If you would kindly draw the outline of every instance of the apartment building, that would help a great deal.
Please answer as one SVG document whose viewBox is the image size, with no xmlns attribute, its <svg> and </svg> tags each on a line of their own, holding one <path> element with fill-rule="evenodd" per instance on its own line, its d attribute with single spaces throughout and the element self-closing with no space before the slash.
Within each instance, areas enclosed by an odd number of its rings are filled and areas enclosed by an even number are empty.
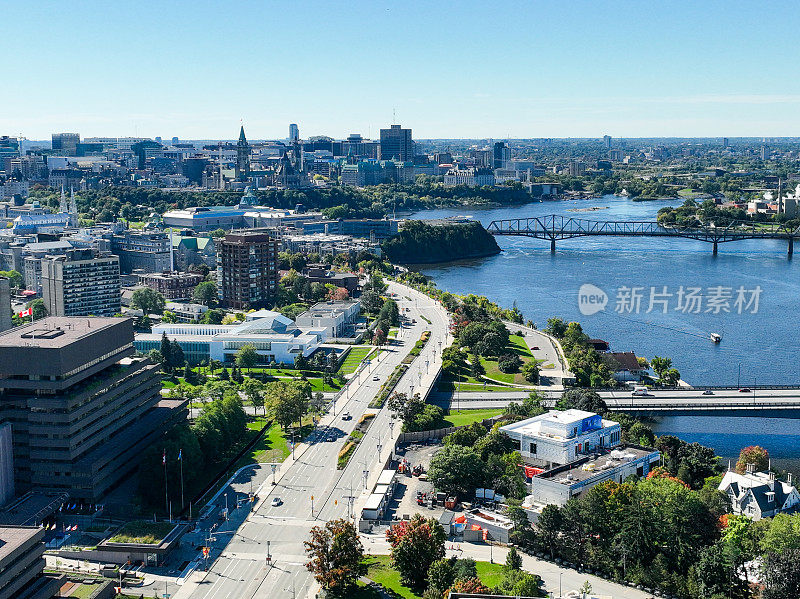
<svg viewBox="0 0 800 599">
<path fill-rule="evenodd" d="M 42 295 L 48 314 L 54 316 L 112 316 L 121 312 L 121 299 L 119 257 L 105 253 L 99 253 L 90 249 L 75 249 L 66 251 L 64 255 L 44 257 L 41 262 Z"/>
</svg>

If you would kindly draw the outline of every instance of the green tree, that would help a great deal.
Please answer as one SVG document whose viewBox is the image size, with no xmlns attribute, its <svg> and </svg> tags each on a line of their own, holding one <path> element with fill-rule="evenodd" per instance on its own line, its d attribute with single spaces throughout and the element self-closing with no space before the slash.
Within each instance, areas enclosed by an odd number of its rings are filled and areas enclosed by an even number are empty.
<svg viewBox="0 0 800 599">
<path fill-rule="evenodd" d="M 32 309 L 32 318 L 35 320 L 46 317 L 48 315 L 48 311 L 44 303 L 43 299 L 39 298 L 32 301 L 26 304 L 26 308 Z"/>
<path fill-rule="evenodd" d="M 536 525 L 539 533 L 539 538 L 543 549 L 549 553 L 552 560 L 559 548 L 558 540 L 564 521 L 561 509 L 558 505 L 548 504 L 543 508 Z"/>
<path fill-rule="evenodd" d="M 508 552 L 506 558 L 505 562 L 505 566 L 506 570 L 521 570 L 522 566 L 522 558 L 519 554 L 515 547 L 511 547 Z"/>
<path fill-rule="evenodd" d="M 571 389 L 563 393 L 558 403 L 557 408 L 562 410 L 571 409 L 577 409 L 602 414 L 607 411 L 607 406 L 603 399 L 595 392 L 587 389 Z"/>
<path fill-rule="evenodd" d="M 218 309 L 210 309 L 205 312 L 200 320 L 200 324 L 210 324 L 217 325 L 221 324 L 225 316 L 224 310 Z"/>
<path fill-rule="evenodd" d="M 0 277 L 9 279 L 9 284 L 12 289 L 20 288 L 24 285 L 24 281 L 23 277 L 21 273 L 15 270 L 10 270 L 6 271 L 0 271 Z"/>
<path fill-rule="evenodd" d="M 402 582 L 412 588 L 423 589 L 427 581 L 427 575 L 432 563 L 444 557 L 446 536 L 443 528 L 435 518 L 425 518 L 420 514 L 415 514 L 410 520 L 401 522 L 391 527 L 387 532 L 387 538 L 391 546 L 390 554 L 392 566 L 400 573 Z"/>
<path fill-rule="evenodd" d="M 201 304 L 211 307 L 216 306 L 218 299 L 218 292 L 216 284 L 211 281 L 203 281 L 194 288 L 192 295 L 194 301 Z"/>
<path fill-rule="evenodd" d="M 166 302 L 164 296 L 157 291 L 148 287 L 138 289 L 132 294 L 130 303 L 133 308 L 141 310 L 145 315 L 152 314 L 163 314 Z"/>
<path fill-rule="evenodd" d="M 265 408 L 265 385 L 256 379 L 247 377 L 242 385 L 242 389 L 250 402 L 256 410 L 259 408 Z M 266 408 L 263 413 L 266 417 Z"/>
<path fill-rule="evenodd" d="M 329 521 L 323 526 L 316 526 L 311 529 L 309 540 L 304 542 L 305 550 L 310 559 L 306 565 L 308 570 L 313 573 L 316 580 L 332 597 L 348 597 L 351 590 L 355 588 L 358 580 L 364 570 L 362 563 L 364 556 L 363 546 L 359 537 L 358 532 L 350 521 L 342 519 Z"/>
<path fill-rule="evenodd" d="M 428 473 L 429 479 L 435 488 L 448 494 L 459 494 L 470 496 L 484 481 L 484 464 L 479 454 L 472 448 L 454 444 L 447 444 L 432 457 Z"/>
<path fill-rule="evenodd" d="M 160 352 L 162 359 L 162 366 L 165 371 L 168 372 L 170 371 L 173 363 L 172 356 L 172 345 L 169 339 L 164 331 L 160 343 Z"/>
<path fill-rule="evenodd" d="M 531 360 L 524 364 L 522 368 L 522 374 L 526 381 L 532 384 L 539 384 L 540 378 L 540 372 L 538 364 L 535 360 Z"/>
<path fill-rule="evenodd" d="M 767 554 L 762 566 L 762 581 L 765 587 L 760 598 L 764 599 L 786 599 L 790 597 L 800 597 L 800 550 L 794 549 L 787 549 L 780 552 L 772 552 Z"/>
<path fill-rule="evenodd" d="M 240 368 L 246 368 L 249 372 L 251 368 L 255 366 L 258 362 L 259 357 L 255 346 L 251 344 L 242 345 L 237 352 L 235 360 L 236 364 Z"/>
</svg>

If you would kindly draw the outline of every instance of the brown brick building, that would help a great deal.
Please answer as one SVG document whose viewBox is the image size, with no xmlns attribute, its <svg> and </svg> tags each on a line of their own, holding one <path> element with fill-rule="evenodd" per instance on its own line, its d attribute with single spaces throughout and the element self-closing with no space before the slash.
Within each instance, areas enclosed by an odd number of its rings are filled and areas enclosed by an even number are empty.
<svg viewBox="0 0 800 599">
<path fill-rule="evenodd" d="M 278 261 L 279 241 L 266 232 L 260 231 L 249 231 L 228 234 L 217 246 L 217 274 L 219 298 L 224 307 L 238 309 L 267 307 L 276 294 L 279 280 L 278 269 Z"/>
</svg>

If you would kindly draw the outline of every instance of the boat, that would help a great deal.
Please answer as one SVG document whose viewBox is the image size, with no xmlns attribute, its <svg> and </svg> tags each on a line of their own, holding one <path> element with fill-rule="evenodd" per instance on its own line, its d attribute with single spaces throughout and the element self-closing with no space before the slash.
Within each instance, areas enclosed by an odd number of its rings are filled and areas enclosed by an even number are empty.
<svg viewBox="0 0 800 599">
<path fill-rule="evenodd" d="M 711 340 L 716 344 L 720 343 L 722 339 L 721 335 L 717 333 L 711 333 L 710 336 Z"/>
</svg>

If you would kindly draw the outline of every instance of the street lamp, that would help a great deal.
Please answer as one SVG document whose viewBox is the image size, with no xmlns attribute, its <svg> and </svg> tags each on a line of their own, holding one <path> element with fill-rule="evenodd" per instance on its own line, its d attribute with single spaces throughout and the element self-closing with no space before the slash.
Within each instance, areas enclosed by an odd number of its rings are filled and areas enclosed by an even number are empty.
<svg viewBox="0 0 800 599">
<path fill-rule="evenodd" d="M 377 444 L 377 448 L 379 459 L 380 462 L 381 451 L 382 449 L 382 445 L 379 441 Z"/>
<path fill-rule="evenodd" d="M 229 518 L 228 496 L 228 495 L 227 491 L 226 493 L 224 493 L 226 508 L 226 520 L 230 519 Z"/>
<path fill-rule="evenodd" d="M 390 433 L 390 439 L 393 438 L 393 428 L 395 423 L 394 419 L 391 419 L 389 423 Z"/>
</svg>

